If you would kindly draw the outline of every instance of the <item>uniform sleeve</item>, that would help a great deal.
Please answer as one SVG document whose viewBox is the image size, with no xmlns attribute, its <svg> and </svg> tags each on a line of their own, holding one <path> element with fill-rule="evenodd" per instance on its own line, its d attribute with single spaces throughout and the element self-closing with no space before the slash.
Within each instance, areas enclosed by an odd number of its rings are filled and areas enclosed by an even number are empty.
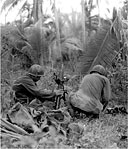
<svg viewBox="0 0 128 149">
<path fill-rule="evenodd" d="M 110 82 L 108 78 L 105 78 L 105 82 L 104 91 L 104 99 L 107 101 L 109 101 L 111 97 L 111 89 Z"/>
<path fill-rule="evenodd" d="M 28 77 L 22 77 L 22 78 L 17 80 L 17 81 L 14 82 L 13 89 L 16 90 L 16 88 L 19 88 L 17 87 L 21 85 L 24 86 L 25 89 L 30 93 L 32 93 L 30 94 L 38 98 L 46 98 L 55 94 L 56 93 L 51 93 L 53 92 L 49 93 L 51 92 L 40 91 L 36 84 L 33 82 L 33 80 Z"/>
<path fill-rule="evenodd" d="M 39 98 L 49 98 L 49 97 L 54 95 L 55 93 L 44 91 L 39 89 L 34 83 L 29 83 L 31 84 L 27 83 L 29 84 L 25 84 L 26 89 L 30 92 L 31 92 L 31 94 Z"/>
</svg>

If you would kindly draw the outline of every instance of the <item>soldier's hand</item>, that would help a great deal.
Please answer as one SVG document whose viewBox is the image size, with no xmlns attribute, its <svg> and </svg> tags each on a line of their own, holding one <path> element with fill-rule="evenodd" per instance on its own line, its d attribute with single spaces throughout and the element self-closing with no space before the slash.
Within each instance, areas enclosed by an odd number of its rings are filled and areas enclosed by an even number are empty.
<svg viewBox="0 0 128 149">
<path fill-rule="evenodd" d="M 102 112 L 105 110 L 108 104 L 108 101 L 106 101 L 105 103 L 104 101 Z"/>
<path fill-rule="evenodd" d="M 52 93 L 52 91 L 50 90 L 44 89 L 43 91 L 48 94 Z"/>
<path fill-rule="evenodd" d="M 57 94 L 55 95 L 62 95 L 63 93 L 63 91 L 61 90 L 55 90 L 53 91 Z"/>
</svg>

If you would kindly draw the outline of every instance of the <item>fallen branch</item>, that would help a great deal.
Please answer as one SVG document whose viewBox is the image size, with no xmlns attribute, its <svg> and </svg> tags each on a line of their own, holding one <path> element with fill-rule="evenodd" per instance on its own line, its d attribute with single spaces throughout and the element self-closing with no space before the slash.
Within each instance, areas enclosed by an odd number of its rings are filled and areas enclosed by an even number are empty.
<svg viewBox="0 0 128 149">
<path fill-rule="evenodd" d="M 24 135 L 28 135 L 28 134 L 25 130 L 18 126 L 14 124 L 12 124 L 6 120 L 2 118 L 1 119 L 1 126 L 5 127 L 5 128 L 10 130 L 16 133 Z"/>
</svg>

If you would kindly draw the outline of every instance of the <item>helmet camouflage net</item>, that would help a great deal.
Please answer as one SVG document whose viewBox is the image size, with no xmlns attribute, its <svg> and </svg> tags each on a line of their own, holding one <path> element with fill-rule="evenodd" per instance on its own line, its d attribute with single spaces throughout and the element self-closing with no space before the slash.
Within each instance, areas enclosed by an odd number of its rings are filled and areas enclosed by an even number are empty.
<svg viewBox="0 0 128 149">
<path fill-rule="evenodd" d="M 106 76 L 107 73 L 105 69 L 102 65 L 95 65 L 90 72 L 90 74 L 94 72 L 96 72 L 102 75 Z"/>
<path fill-rule="evenodd" d="M 32 65 L 28 71 L 29 74 L 35 76 L 42 76 L 44 73 L 44 69 L 42 68 L 43 67 L 37 64 L 33 64 L 35 65 Z"/>
</svg>

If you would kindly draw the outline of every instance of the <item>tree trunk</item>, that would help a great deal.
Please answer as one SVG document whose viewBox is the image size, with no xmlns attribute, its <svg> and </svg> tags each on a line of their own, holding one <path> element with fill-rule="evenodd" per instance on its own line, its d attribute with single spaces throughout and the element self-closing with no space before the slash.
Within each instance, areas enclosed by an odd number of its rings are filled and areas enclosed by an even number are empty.
<svg viewBox="0 0 128 149">
<path fill-rule="evenodd" d="M 43 3 L 42 0 L 38 0 L 38 18 L 39 22 L 40 34 L 40 38 L 41 36 L 40 40 L 41 38 L 40 45 L 40 54 L 41 52 L 40 59 L 40 65 L 44 66 L 45 62 L 44 63 L 45 60 L 46 55 L 45 57 L 45 55 L 46 51 L 45 53 L 46 48 L 44 44 L 44 39 L 45 41 L 44 37 L 44 33 L 42 28 L 43 26 L 43 17 L 42 4 Z"/>
<path fill-rule="evenodd" d="M 98 24 L 99 28 L 101 26 L 101 22 L 100 13 L 99 1 L 101 0 L 97 0 L 98 12 L 99 23 Z"/>
<path fill-rule="evenodd" d="M 83 49 L 85 49 L 86 45 L 86 31 L 85 24 L 86 18 L 85 9 L 84 4 L 85 6 L 85 1 L 83 0 L 81 0 L 82 10 L 82 26 L 83 32 L 82 30 L 83 36 L 82 34 L 83 38 Z"/>
<path fill-rule="evenodd" d="M 40 65 L 44 65 L 44 61 L 45 53 L 44 51 L 46 50 L 43 44 L 44 42 L 43 43 L 44 38 L 44 34 L 42 29 L 43 25 L 43 13 L 42 6 L 43 0 L 33 0 L 33 14 L 34 22 L 35 24 L 38 20 L 39 21 L 39 25 L 40 35 L 40 41 L 41 39 L 40 44 L 40 49 L 39 50 L 41 55 L 40 55 L 39 59 L 39 63 Z"/>
<path fill-rule="evenodd" d="M 34 20 L 34 24 L 35 23 L 37 22 L 39 18 L 38 17 L 38 2 L 40 1 L 36 0 L 33 0 L 33 8 L 32 12 Z"/>
<path fill-rule="evenodd" d="M 56 27 L 57 37 L 57 47 L 60 49 L 58 51 L 60 52 L 58 54 L 61 59 L 61 65 L 62 63 L 62 59 L 61 50 L 60 37 L 59 23 L 58 12 L 57 11 L 56 4 L 56 0 L 54 0 L 54 6 L 55 20 Z"/>
</svg>

